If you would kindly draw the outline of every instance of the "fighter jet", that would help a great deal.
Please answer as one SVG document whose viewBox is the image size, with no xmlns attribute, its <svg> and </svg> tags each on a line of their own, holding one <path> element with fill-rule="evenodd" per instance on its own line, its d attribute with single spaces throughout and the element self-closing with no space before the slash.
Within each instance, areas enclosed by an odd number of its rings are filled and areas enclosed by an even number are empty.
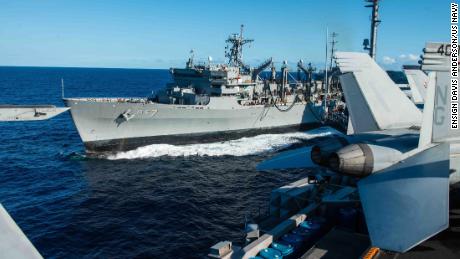
<svg viewBox="0 0 460 259">
<path fill-rule="evenodd" d="M 391 80 L 385 72 L 365 53 L 337 52 L 336 59 L 341 73 L 339 77 L 344 93 L 350 116 L 351 135 L 338 135 L 315 145 L 288 151 L 258 165 L 259 170 L 295 168 L 320 168 L 340 174 L 354 177 L 367 224 L 372 245 L 387 250 L 398 252 L 405 252 L 448 227 L 449 199 L 449 186 L 459 182 L 460 156 L 460 130 L 450 128 L 450 97 L 449 93 L 450 45 L 442 43 L 427 43 L 422 58 L 422 69 L 429 72 L 423 114 Z"/>
</svg>

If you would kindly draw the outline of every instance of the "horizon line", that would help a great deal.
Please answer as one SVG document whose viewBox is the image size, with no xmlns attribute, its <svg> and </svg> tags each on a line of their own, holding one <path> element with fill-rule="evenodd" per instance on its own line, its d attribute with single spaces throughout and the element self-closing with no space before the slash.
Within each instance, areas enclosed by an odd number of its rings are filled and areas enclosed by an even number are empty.
<svg viewBox="0 0 460 259">
<path fill-rule="evenodd" d="M 92 69 L 124 69 L 143 70 L 168 70 L 171 68 L 156 68 L 136 67 L 99 67 L 87 66 L 89 67 L 81 66 L 50 66 L 30 65 L 0 65 L 0 68 L 73 68 Z"/>
<path fill-rule="evenodd" d="M 133 70 L 169 70 L 173 67 L 167 68 L 155 68 L 135 67 L 95 67 L 65 66 L 44 66 L 24 65 L 0 65 L 0 68 L 62 68 L 67 69 L 65 68 L 72 69 L 70 68 L 83 69 L 114 69 Z M 402 72 L 403 70 L 401 67 L 400 70 L 390 69 L 383 69 L 386 71 L 397 71 Z M 293 71 L 289 71 L 292 73 L 296 72 L 294 69 Z"/>
</svg>

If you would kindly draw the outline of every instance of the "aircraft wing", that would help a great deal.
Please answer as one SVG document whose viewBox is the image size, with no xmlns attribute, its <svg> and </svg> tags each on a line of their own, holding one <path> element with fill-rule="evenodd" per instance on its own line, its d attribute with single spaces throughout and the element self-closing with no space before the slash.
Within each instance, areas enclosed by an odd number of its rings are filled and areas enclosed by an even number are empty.
<svg viewBox="0 0 460 259">
<path fill-rule="evenodd" d="M 39 259 L 43 258 L 30 241 L 24 234 L 2 205 L 0 203 L 0 256 L 3 258 L 22 258 Z"/>
<path fill-rule="evenodd" d="M 58 107 L 51 105 L 0 105 L 0 121 L 21 121 L 44 120 L 49 119 L 54 117 L 70 109 L 71 108 L 65 107 Z"/>
</svg>

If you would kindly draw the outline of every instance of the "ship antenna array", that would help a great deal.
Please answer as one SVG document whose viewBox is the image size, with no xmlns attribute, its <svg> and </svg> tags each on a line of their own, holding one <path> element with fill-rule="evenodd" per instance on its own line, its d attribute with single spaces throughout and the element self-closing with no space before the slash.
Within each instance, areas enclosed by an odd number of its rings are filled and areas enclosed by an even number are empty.
<svg viewBox="0 0 460 259">
<path fill-rule="evenodd" d="M 243 46 L 254 41 L 253 39 L 244 39 L 243 37 L 243 33 L 244 25 L 242 25 L 241 24 L 239 36 L 238 34 L 234 34 L 228 37 L 226 41 L 227 45 L 226 49 L 225 56 L 229 59 L 228 64 L 232 66 L 239 66 L 243 64 L 242 61 L 243 54 L 242 51 Z"/>
<path fill-rule="evenodd" d="M 374 59 L 376 58 L 376 50 L 377 32 L 377 28 L 381 21 L 379 18 L 379 0 L 365 0 L 365 2 L 370 3 L 364 7 L 372 8 L 371 24 L 371 28 L 370 43 L 368 39 L 364 39 L 363 46 L 364 46 L 364 50 L 368 50 L 369 51 L 369 55 Z"/>
</svg>

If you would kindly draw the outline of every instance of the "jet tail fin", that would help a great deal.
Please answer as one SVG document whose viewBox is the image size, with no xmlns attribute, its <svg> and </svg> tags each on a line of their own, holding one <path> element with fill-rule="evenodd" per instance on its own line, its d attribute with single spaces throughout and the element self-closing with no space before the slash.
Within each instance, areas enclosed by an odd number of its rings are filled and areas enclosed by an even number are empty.
<svg viewBox="0 0 460 259">
<path fill-rule="evenodd" d="M 358 188 L 371 240 L 373 246 L 392 251 L 405 252 L 448 227 L 449 219 L 449 146 L 446 142 L 439 145 L 426 147 L 412 151 L 400 162 L 377 173 L 373 174 L 358 182 Z"/>
<path fill-rule="evenodd" d="M 427 92 L 424 108 L 422 125 L 420 133 L 419 148 L 434 143 L 444 143 L 442 142 L 456 143 L 460 142 L 460 131 L 458 123 L 458 115 L 455 117 L 452 111 L 457 111 L 458 114 L 459 104 L 459 100 L 452 100 L 451 91 L 456 89 L 451 89 L 450 60 L 450 44 L 440 43 L 427 43 L 422 58 L 422 69 L 429 72 L 429 76 Z M 452 78 L 456 83 L 458 86 L 458 79 Z M 455 120 L 457 122 L 456 126 L 453 124 Z M 458 93 L 458 88 L 456 92 Z"/>
<path fill-rule="evenodd" d="M 407 97 L 391 79 L 385 71 L 366 53 L 337 52 L 335 56 L 339 69 L 343 73 L 340 77 L 340 81 L 344 92 L 349 112 L 354 133 L 359 133 L 389 129 L 408 128 L 412 126 L 419 126 L 422 118 L 421 113 L 414 104 Z"/>
<path fill-rule="evenodd" d="M 415 104 L 423 104 L 426 96 L 426 91 L 428 80 L 428 76 L 421 70 L 420 66 L 403 66 L 403 69 L 407 79 L 408 80 L 408 84 L 411 90 L 412 95 L 412 99 Z"/>
</svg>

